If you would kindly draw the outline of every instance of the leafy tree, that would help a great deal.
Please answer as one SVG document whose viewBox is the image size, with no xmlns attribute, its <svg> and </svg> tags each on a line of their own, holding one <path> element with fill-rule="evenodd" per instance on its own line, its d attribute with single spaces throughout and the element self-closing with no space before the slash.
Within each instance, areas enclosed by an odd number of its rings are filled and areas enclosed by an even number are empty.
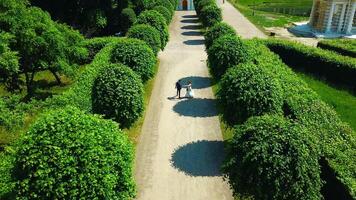
<svg viewBox="0 0 356 200">
<path fill-rule="evenodd" d="M 7 33 L 1 32 L 0 35 L 0 77 L 10 90 L 19 89 L 15 87 L 17 82 L 18 82 L 17 78 L 19 77 L 15 76 L 18 74 L 19 70 L 19 60 L 18 53 L 11 50 L 9 47 L 10 40 L 13 39 L 13 36 Z"/>
<path fill-rule="evenodd" d="M 74 107 L 68 107 L 60 110 L 54 110 L 44 114 L 32 125 L 27 133 L 16 145 L 16 149 L 14 173 L 14 178 L 17 183 L 14 192 L 19 199 L 132 199 L 135 195 L 135 186 L 133 178 L 132 169 L 134 154 L 133 147 L 126 135 L 119 129 L 117 124 L 109 120 L 105 120 L 92 115 L 88 115 Z"/>
</svg>

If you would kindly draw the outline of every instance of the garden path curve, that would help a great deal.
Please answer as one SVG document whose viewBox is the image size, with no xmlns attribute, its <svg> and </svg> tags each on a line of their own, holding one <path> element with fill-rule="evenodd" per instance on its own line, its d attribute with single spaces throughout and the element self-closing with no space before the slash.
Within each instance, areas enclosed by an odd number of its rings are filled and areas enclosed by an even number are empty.
<svg viewBox="0 0 356 200">
<path fill-rule="evenodd" d="M 150 200 L 232 200 L 232 193 L 227 182 L 223 180 L 219 169 L 223 158 L 223 144 L 219 121 L 215 105 L 215 101 L 206 64 L 206 53 L 204 49 L 204 38 L 200 32 L 200 26 L 194 11 L 177 11 L 170 26 L 170 41 L 165 50 L 159 54 L 160 65 L 140 137 L 137 145 L 135 167 L 135 177 L 138 188 L 137 199 Z M 180 100 L 171 98 L 175 95 L 175 82 L 179 79 L 183 79 L 183 83 L 192 80 L 196 98 Z"/>
</svg>

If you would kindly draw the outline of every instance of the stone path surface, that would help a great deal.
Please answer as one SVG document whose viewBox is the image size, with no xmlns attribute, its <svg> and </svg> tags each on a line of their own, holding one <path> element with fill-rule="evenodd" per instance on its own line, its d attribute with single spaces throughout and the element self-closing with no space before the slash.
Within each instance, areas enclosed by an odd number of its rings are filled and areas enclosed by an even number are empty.
<svg viewBox="0 0 356 200">
<path fill-rule="evenodd" d="M 250 39 L 255 37 L 260 38 L 267 38 L 267 36 L 260 30 L 232 5 L 226 0 L 224 4 L 222 0 L 217 0 L 218 7 L 219 5 L 222 10 L 223 20 L 224 21 L 232 26 L 242 38 L 246 39 Z"/>
<path fill-rule="evenodd" d="M 201 27 L 194 11 L 177 11 L 170 27 L 170 40 L 164 52 L 159 54 L 160 65 L 153 91 L 147 111 L 141 135 L 139 139 L 136 152 L 135 177 L 138 187 L 138 194 L 137 199 L 146 200 L 232 200 L 232 193 L 227 182 L 223 180 L 219 169 L 223 159 L 223 142 L 214 97 L 210 83 L 209 73 L 206 64 L 206 53 L 204 49 L 204 38 L 199 31 Z M 196 98 L 179 100 L 174 98 L 175 94 L 175 82 L 181 78 L 183 82 L 192 81 Z M 183 96 L 186 91 L 182 90 Z"/>
</svg>

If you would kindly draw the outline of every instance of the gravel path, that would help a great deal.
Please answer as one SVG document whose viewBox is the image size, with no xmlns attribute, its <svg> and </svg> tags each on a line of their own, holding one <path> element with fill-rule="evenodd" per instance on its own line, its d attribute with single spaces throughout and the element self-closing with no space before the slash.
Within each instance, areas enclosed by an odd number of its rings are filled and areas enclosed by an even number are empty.
<svg viewBox="0 0 356 200">
<path fill-rule="evenodd" d="M 199 31 L 200 27 L 194 11 L 177 11 L 170 27 L 170 40 L 164 52 L 159 54 L 160 65 L 150 102 L 136 152 L 135 177 L 138 187 L 138 194 L 137 199 L 154 200 L 223 200 L 232 199 L 232 193 L 227 183 L 223 179 L 219 170 L 223 157 L 223 145 L 218 116 L 215 107 L 215 101 L 211 86 L 207 67 L 205 62 L 206 56 L 203 43 L 204 39 Z M 196 98 L 180 100 L 170 98 L 175 95 L 174 83 L 180 78 L 184 82 L 192 80 Z"/>
<path fill-rule="evenodd" d="M 224 4 L 222 0 L 217 0 L 217 4 L 221 7 L 223 16 L 223 21 L 224 21 L 232 26 L 242 38 L 246 39 L 250 39 L 255 37 L 260 38 L 267 38 L 267 36 L 252 23 L 244 16 L 232 5 L 226 0 Z"/>
</svg>

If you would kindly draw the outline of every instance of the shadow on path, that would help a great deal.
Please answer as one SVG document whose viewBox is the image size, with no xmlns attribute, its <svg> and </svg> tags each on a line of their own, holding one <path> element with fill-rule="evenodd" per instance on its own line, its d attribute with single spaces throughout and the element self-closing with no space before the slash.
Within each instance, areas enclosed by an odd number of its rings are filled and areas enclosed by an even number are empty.
<svg viewBox="0 0 356 200">
<path fill-rule="evenodd" d="M 199 30 L 203 28 L 203 26 L 201 25 L 188 25 L 181 27 L 181 29 L 188 30 Z"/>
<path fill-rule="evenodd" d="M 200 31 L 185 31 L 187 32 L 182 32 L 182 35 L 189 36 L 201 36 L 204 34 Z"/>
<path fill-rule="evenodd" d="M 184 19 L 180 21 L 183 23 L 199 23 L 199 19 Z"/>
<path fill-rule="evenodd" d="M 188 81 L 192 81 L 192 88 L 195 89 L 201 89 L 210 87 L 212 85 L 211 82 L 212 79 L 209 77 L 192 76 L 188 77 L 186 77 L 179 80 L 181 80 L 183 85 L 189 84 L 188 83 Z"/>
<path fill-rule="evenodd" d="M 205 44 L 205 40 L 203 39 L 197 39 L 195 40 L 187 40 L 183 42 L 184 44 L 189 45 L 204 45 Z"/>
<path fill-rule="evenodd" d="M 195 15 L 184 15 L 183 18 L 197 18 L 199 16 Z"/>
<path fill-rule="evenodd" d="M 210 141 L 204 140 L 202 141 L 192 142 L 180 147 L 172 154 L 171 161 L 172 166 L 180 171 L 181 171 L 188 175 L 193 176 L 221 176 L 220 168 L 222 163 L 224 159 L 224 146 L 222 141 Z"/>
<path fill-rule="evenodd" d="M 218 114 L 216 109 L 216 100 L 214 99 L 206 99 L 195 98 L 191 99 L 186 99 L 178 102 L 173 108 L 174 111 L 180 115 L 191 117 L 210 117 L 217 116 Z M 182 97 L 185 93 L 184 89 L 182 90 Z"/>
</svg>

